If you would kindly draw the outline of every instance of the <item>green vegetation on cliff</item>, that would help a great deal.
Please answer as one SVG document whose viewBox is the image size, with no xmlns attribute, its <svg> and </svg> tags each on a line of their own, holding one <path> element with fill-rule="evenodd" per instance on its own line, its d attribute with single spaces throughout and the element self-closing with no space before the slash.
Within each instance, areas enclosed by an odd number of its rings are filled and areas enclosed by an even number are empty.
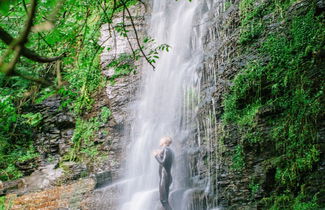
<svg viewBox="0 0 325 210">
<path fill-rule="evenodd" d="M 114 15 L 137 3 L 137 0 L 98 1 L 50 0 L 43 1 L 31 0 L 15 1 L 5 0 L 0 2 L 0 39 L 0 103 L 0 181 L 12 180 L 28 174 L 19 166 L 23 163 L 29 162 L 34 163 L 40 155 L 34 145 L 37 131 L 41 130 L 43 122 L 42 114 L 32 108 L 49 97 L 57 95 L 61 97 L 61 110 L 66 110 L 72 112 L 77 120 L 77 129 L 72 141 L 71 159 L 83 158 L 83 155 L 88 157 L 96 153 L 96 148 L 90 143 L 97 126 L 96 119 L 85 119 L 84 114 L 91 109 L 94 102 L 93 95 L 105 83 L 105 79 L 102 75 L 101 71 L 99 55 L 103 49 L 98 45 L 100 29 L 103 23 L 111 23 Z M 138 49 L 130 59 L 137 59 L 141 57 Z M 121 27 L 111 28 L 119 33 L 124 30 L 124 23 Z M 119 67 L 112 61 L 111 68 Z M 88 151 L 80 145 L 89 145 Z M 87 137 L 77 137 L 86 133 Z M 101 117 L 108 113 L 102 113 Z"/>
<path fill-rule="evenodd" d="M 304 178 L 314 170 L 320 159 L 321 148 L 319 143 L 321 122 L 324 117 L 324 60 L 323 60 L 325 40 L 324 12 L 316 11 L 316 1 L 305 2 L 301 5 L 295 1 L 263 1 L 244 0 L 240 1 L 241 29 L 239 40 L 244 52 L 253 52 L 259 55 L 258 59 L 251 60 L 233 80 L 233 85 L 229 94 L 224 102 L 225 111 L 223 115 L 224 121 L 237 126 L 242 138 L 238 146 L 238 150 L 234 156 L 234 168 L 241 169 L 245 164 L 245 148 L 257 148 L 261 145 L 268 145 L 268 150 L 273 151 L 273 155 L 265 166 L 265 171 L 275 168 L 275 182 L 268 197 L 263 199 L 264 203 L 268 208 L 277 209 L 291 208 L 296 209 L 315 209 L 318 194 L 305 194 L 304 187 Z M 273 28 L 267 28 L 275 21 L 278 25 L 273 24 Z M 317 177 L 321 180 L 325 177 Z"/>
</svg>

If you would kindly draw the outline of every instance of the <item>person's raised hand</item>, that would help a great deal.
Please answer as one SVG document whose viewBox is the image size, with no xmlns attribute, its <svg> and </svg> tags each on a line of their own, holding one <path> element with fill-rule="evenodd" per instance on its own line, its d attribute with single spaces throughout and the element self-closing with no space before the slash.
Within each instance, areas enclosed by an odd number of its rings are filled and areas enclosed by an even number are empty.
<svg viewBox="0 0 325 210">
<path fill-rule="evenodd" d="M 160 154 L 162 152 L 159 150 L 155 150 L 152 152 L 153 156 L 156 156 Z"/>
</svg>

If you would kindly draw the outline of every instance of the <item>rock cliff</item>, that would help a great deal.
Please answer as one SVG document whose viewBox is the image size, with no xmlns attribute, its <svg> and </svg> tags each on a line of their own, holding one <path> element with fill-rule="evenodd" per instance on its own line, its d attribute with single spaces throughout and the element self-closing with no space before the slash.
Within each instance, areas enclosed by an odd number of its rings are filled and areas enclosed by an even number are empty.
<svg viewBox="0 0 325 210">
<path fill-rule="evenodd" d="M 244 43 L 243 38 L 244 33 L 243 24 L 243 8 L 248 1 L 230 0 L 232 1 L 216 1 L 211 12 L 211 20 L 208 24 L 208 32 L 205 37 L 205 49 L 206 53 L 201 82 L 201 101 L 198 114 L 199 128 L 196 135 L 198 140 L 193 144 L 192 148 L 200 147 L 197 149 L 193 149 L 194 153 L 190 154 L 193 172 L 193 186 L 209 186 L 209 194 L 203 193 L 193 199 L 203 204 L 207 209 L 216 206 L 228 209 L 259 209 L 266 208 L 262 198 L 285 194 L 276 182 L 276 166 L 271 166 L 272 161 L 279 155 L 273 142 L 268 141 L 268 137 L 264 135 L 265 141 L 258 144 L 245 143 L 243 133 L 238 125 L 225 125 L 223 118 L 225 111 L 225 99 L 230 93 L 235 77 L 242 72 L 245 67 L 253 61 L 259 60 L 266 65 L 270 58 L 261 56 L 259 52 L 268 35 L 276 32 L 280 33 L 290 30 L 288 24 L 293 19 L 299 16 L 306 17 L 309 9 L 315 5 L 316 16 L 324 13 L 324 1 L 297 1 L 282 12 L 285 18 L 280 21 L 272 12 L 268 13 L 267 9 L 273 2 L 259 1 L 253 2 L 254 8 L 263 8 L 264 13 L 258 14 L 258 19 L 263 21 L 263 30 L 251 37 L 248 44 Z M 324 184 L 320 182 L 325 176 L 324 163 L 324 130 L 321 125 L 325 123 L 322 119 L 315 128 L 319 136 L 318 141 L 314 143 L 320 152 L 319 159 L 313 164 L 312 169 L 302 173 L 304 178 L 300 179 L 296 186 L 302 186 L 309 202 L 315 194 L 319 204 L 324 205 Z M 271 133 L 271 128 L 267 121 L 270 116 L 277 118 L 277 113 L 272 109 L 265 107 L 258 113 L 257 125 L 265 133 Z M 245 166 L 241 169 L 235 168 L 239 161 Z M 317 68 L 324 70 L 323 64 L 317 64 Z M 297 187 L 295 193 L 299 194 L 299 187 Z M 291 197 L 287 203 L 291 202 L 295 199 Z M 250 23 L 253 31 L 253 19 Z M 251 8 L 252 13 L 257 11 Z M 242 149 L 239 145 L 244 145 Z"/>
</svg>

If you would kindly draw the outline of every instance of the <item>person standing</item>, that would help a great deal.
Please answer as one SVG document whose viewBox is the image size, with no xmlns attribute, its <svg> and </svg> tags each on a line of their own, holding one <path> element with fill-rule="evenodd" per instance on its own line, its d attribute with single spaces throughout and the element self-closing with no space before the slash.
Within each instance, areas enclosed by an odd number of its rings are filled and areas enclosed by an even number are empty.
<svg viewBox="0 0 325 210">
<path fill-rule="evenodd" d="M 168 146 L 170 146 L 172 142 L 172 138 L 170 137 L 162 137 L 160 141 L 160 146 L 163 149 L 159 150 L 155 150 L 153 153 L 154 157 L 155 157 L 159 164 L 159 174 L 160 178 L 159 185 L 159 189 L 160 199 L 161 203 L 165 210 L 172 210 L 172 209 L 169 204 L 168 197 L 169 199 L 169 189 L 172 182 L 172 179 L 171 170 L 174 158 L 174 154 L 170 147 Z"/>
</svg>

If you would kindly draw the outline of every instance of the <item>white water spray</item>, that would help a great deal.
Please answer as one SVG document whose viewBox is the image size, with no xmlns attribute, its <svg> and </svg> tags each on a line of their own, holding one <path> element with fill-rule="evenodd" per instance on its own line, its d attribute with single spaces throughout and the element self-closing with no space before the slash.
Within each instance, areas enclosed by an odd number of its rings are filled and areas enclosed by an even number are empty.
<svg viewBox="0 0 325 210">
<path fill-rule="evenodd" d="M 186 195 L 189 187 L 189 174 L 185 155 L 182 149 L 188 139 L 193 138 L 192 133 L 196 127 L 195 118 L 199 97 L 199 85 L 200 77 L 199 70 L 203 59 L 202 38 L 205 32 L 204 23 L 205 14 L 208 10 L 209 4 L 204 0 L 194 0 L 190 2 L 186 0 L 153 0 L 149 35 L 159 44 L 167 44 L 171 46 L 170 52 L 163 52 L 157 62 L 155 71 L 148 65 L 142 71 L 142 82 L 134 111 L 136 116 L 130 131 L 130 150 L 127 156 L 127 171 L 126 179 L 130 180 L 124 190 L 124 194 L 121 200 L 121 210 L 153 210 L 160 206 L 158 192 L 158 164 L 152 155 L 152 150 L 157 149 L 160 137 L 171 136 L 174 140 L 172 147 L 176 155 L 176 159 L 173 169 L 173 181 L 170 199 L 174 209 L 189 209 L 187 201 Z"/>
</svg>

